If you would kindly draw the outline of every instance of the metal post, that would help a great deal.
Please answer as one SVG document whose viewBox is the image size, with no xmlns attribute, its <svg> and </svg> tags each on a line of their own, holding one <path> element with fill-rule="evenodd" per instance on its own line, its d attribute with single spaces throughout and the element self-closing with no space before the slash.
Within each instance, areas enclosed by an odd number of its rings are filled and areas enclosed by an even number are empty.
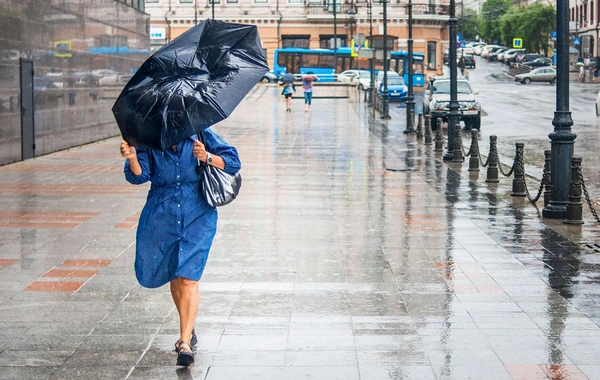
<svg viewBox="0 0 600 380">
<path fill-rule="evenodd" d="M 383 4 L 383 60 L 384 64 L 383 85 L 382 106 L 381 119 L 390 119 L 389 110 L 388 88 L 387 75 L 389 68 L 389 62 L 387 58 L 388 51 L 387 50 L 387 0 L 380 0 Z"/>
<path fill-rule="evenodd" d="M 194 25 L 197 25 L 198 21 L 198 13 L 197 4 L 197 0 L 194 0 Z"/>
<path fill-rule="evenodd" d="M 524 148 L 524 143 L 516 143 L 516 149 L 514 165 L 514 172 L 512 186 L 512 191 L 511 196 L 520 197 L 525 197 L 527 194 L 525 188 L 524 164 L 523 160 L 524 160 L 523 154 Z"/>
<path fill-rule="evenodd" d="M 425 118 L 425 129 L 424 144 L 427 145 L 432 145 L 432 136 L 431 119 L 431 115 L 426 113 Z"/>
<path fill-rule="evenodd" d="M 423 137 L 423 114 L 419 113 L 421 114 L 418 114 L 418 119 L 416 131 L 416 138 L 418 139 L 422 139 Z"/>
<path fill-rule="evenodd" d="M 476 172 L 480 172 L 479 165 L 479 154 L 478 137 L 479 131 L 475 129 L 472 129 L 471 134 L 471 143 L 470 150 L 469 167 L 468 171 Z"/>
<path fill-rule="evenodd" d="M 408 84 L 407 82 L 408 91 L 406 99 L 406 129 L 403 133 L 411 133 L 412 130 L 414 130 L 414 114 L 415 106 L 413 90 L 413 47 L 412 26 L 413 22 L 412 17 L 412 0 L 409 0 L 407 5 L 408 11 L 408 37 L 407 41 L 408 45 Z"/>
<path fill-rule="evenodd" d="M 462 137 L 461 132 L 460 125 L 458 125 L 455 131 L 455 141 L 452 161 L 460 163 L 464 162 L 464 158 L 462 148 Z"/>
<path fill-rule="evenodd" d="M 435 144 L 434 151 L 437 152 L 443 152 L 444 148 L 444 138 L 443 134 L 442 127 L 443 122 L 441 118 L 437 118 L 437 122 L 435 138 Z"/>
<path fill-rule="evenodd" d="M 212 14 L 212 18 L 214 21 L 215 17 L 215 0 L 210 0 L 211 2 Z"/>
<path fill-rule="evenodd" d="M 457 99 L 457 50 L 456 43 L 457 39 L 456 32 L 456 27 L 457 21 L 455 13 L 455 0 L 450 0 L 450 7 L 449 30 L 450 38 L 449 55 L 450 77 L 450 96 L 448 120 L 448 148 L 446 153 L 443 158 L 445 160 L 453 160 L 454 156 L 454 150 L 455 128 L 457 124 L 460 124 L 460 116 L 459 107 Z"/>
<path fill-rule="evenodd" d="M 551 141 L 551 162 L 552 184 L 550 203 L 542 211 L 543 217 L 552 218 L 565 218 L 568 195 L 568 189 L 570 181 L 570 164 L 574 149 L 574 141 L 576 136 L 571 129 L 573 122 L 569 108 L 569 0 L 557 0 L 557 58 L 556 62 L 557 72 L 556 99 L 556 109 L 552 123 L 555 130 L 548 135 Z"/>
<path fill-rule="evenodd" d="M 566 218 L 563 223 L 572 224 L 584 224 L 582 216 L 583 211 L 582 192 L 582 185 L 579 172 L 581 166 L 582 158 L 578 157 L 572 157 L 571 164 L 571 180 L 569 188 L 569 200 L 566 209 Z"/>
<path fill-rule="evenodd" d="M 337 11 L 337 7 L 336 0 L 333 0 L 333 17 L 334 37 L 334 61 L 333 59 L 334 65 L 334 74 L 336 73 L 337 69 Z"/>
<path fill-rule="evenodd" d="M 492 135 L 489 137 L 490 141 L 490 148 L 488 158 L 488 162 L 486 182 L 491 183 L 499 183 L 499 169 L 498 165 L 499 163 L 499 159 L 497 149 L 497 135 Z"/>
</svg>

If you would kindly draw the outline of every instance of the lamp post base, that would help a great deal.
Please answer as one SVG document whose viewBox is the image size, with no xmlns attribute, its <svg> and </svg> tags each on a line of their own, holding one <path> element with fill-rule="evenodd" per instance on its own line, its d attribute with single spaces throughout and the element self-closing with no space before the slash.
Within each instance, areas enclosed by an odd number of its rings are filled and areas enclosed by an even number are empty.
<svg viewBox="0 0 600 380">
<path fill-rule="evenodd" d="M 550 202 L 547 206 L 543 208 L 542 212 L 542 216 L 545 218 L 558 219 L 562 219 L 566 218 L 567 210 L 566 212 L 567 206 L 567 202 L 554 202 L 550 201 Z"/>
</svg>

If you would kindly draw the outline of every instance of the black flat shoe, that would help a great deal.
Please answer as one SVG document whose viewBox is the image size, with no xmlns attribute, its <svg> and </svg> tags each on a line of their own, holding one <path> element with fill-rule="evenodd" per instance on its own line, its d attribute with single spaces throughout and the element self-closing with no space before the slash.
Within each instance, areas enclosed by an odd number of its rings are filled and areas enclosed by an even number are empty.
<svg viewBox="0 0 600 380">
<path fill-rule="evenodd" d="M 191 366 L 194 362 L 194 354 L 191 346 L 189 342 L 185 341 L 179 341 L 177 352 L 178 352 L 177 360 L 176 365 L 181 366 Z"/>
</svg>

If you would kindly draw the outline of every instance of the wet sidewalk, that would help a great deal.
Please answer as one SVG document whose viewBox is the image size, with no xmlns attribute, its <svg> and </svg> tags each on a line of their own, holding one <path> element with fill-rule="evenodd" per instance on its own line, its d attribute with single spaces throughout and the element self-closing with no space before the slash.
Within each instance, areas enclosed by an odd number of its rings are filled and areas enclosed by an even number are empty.
<svg viewBox="0 0 600 380">
<path fill-rule="evenodd" d="M 215 129 L 229 142 L 237 146 L 242 157 L 244 182 L 239 200 L 220 210 L 219 228 L 201 285 L 200 309 L 196 324 L 199 340 L 196 363 L 191 369 L 176 368 L 173 345 L 178 337 L 178 318 L 167 286 L 153 291 L 139 287 L 133 273 L 135 226 L 149 186 L 131 186 L 124 180 L 118 138 L 0 167 L 0 379 L 154 379 L 261 380 L 516 379 L 600 379 L 600 255 L 594 251 L 598 229 L 591 222 L 581 227 L 566 227 L 559 221 L 541 221 L 538 208 L 510 198 L 509 184 L 485 185 L 485 172 L 470 174 L 465 165 L 447 164 L 429 148 L 402 133 L 404 116 L 396 108 L 389 123 L 370 122 L 361 104 L 337 99 L 316 99 L 310 114 L 295 100 L 288 114 L 275 86 L 258 86 L 229 118 Z"/>
</svg>

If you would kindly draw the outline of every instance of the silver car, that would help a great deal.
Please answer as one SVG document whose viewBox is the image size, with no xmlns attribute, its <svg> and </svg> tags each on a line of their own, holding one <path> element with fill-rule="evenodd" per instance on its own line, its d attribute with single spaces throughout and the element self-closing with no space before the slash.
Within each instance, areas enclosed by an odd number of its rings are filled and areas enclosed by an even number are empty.
<svg viewBox="0 0 600 380">
<path fill-rule="evenodd" d="M 548 82 L 552 84 L 556 84 L 556 72 L 555 68 L 549 67 L 541 67 L 543 68 L 538 68 L 526 73 L 515 75 L 515 81 L 519 82 L 523 84 L 528 84 L 532 82 Z"/>
</svg>

